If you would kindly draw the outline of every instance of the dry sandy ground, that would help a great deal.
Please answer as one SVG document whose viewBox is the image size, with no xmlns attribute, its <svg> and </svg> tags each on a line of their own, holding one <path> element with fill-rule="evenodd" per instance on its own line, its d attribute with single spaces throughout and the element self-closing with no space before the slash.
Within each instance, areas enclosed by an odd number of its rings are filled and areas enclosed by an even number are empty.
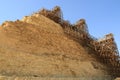
<svg viewBox="0 0 120 80">
<path fill-rule="evenodd" d="M 60 80 L 68 80 L 66 79 L 73 80 L 86 80 L 83 78 L 86 78 L 90 80 L 104 80 L 108 75 L 106 69 L 106 67 L 97 61 L 93 55 L 95 53 L 89 52 L 77 42 L 72 39 L 71 39 L 65 35 L 63 30 L 61 26 L 53 21 L 41 15 L 35 14 L 33 15 L 24 17 L 22 20 L 13 22 L 9 21 L 4 22 L 1 26 L 0 29 L 0 70 L 1 78 L 0 80 L 11 80 L 38 80 L 41 78 L 54 78 L 51 80 L 59 80 L 59 78 L 61 78 Z M 107 78 L 106 80 L 111 80 Z M 4 77 L 4 76 L 8 76 L 9 77 Z"/>
</svg>

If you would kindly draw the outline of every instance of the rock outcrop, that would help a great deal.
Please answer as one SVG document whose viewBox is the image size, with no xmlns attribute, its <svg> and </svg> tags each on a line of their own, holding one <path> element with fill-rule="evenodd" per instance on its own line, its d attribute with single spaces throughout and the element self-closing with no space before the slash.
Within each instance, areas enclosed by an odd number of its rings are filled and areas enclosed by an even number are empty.
<svg viewBox="0 0 120 80">
<path fill-rule="evenodd" d="M 67 26 L 62 26 L 65 25 L 70 26 L 70 24 L 66 24 L 65 21 L 61 20 L 62 16 L 58 14 L 57 20 L 59 20 L 55 22 L 54 19 L 56 20 L 56 15 L 53 19 L 49 18 L 48 15 L 45 16 L 38 12 L 34 14 L 29 16 L 25 16 L 22 20 L 16 20 L 15 22 L 11 21 L 7 21 L 3 23 L 0 27 L 0 73 L 2 76 L 1 78 L 0 76 L 0 80 L 18 80 L 31 79 L 36 80 L 52 78 L 54 80 L 62 78 L 65 80 L 69 79 L 70 80 L 89 80 L 111 80 L 112 78 L 111 74 L 108 71 L 108 67 L 103 63 L 98 60 L 98 56 L 94 55 L 97 53 L 93 49 L 86 45 L 85 46 L 84 40 L 79 39 L 75 38 L 74 34 L 73 32 L 73 36 L 66 34 L 66 30 L 68 32 L 65 28 Z M 77 28 L 71 27 L 75 30 L 79 30 Z"/>
</svg>

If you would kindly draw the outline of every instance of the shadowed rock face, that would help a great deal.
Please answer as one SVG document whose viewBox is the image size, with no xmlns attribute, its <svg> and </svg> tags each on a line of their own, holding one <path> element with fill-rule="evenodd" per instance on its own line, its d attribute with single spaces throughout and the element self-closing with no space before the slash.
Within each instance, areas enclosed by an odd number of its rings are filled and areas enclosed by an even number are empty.
<svg viewBox="0 0 120 80">
<path fill-rule="evenodd" d="M 109 75 L 107 71 L 107 68 L 97 60 L 95 54 L 94 56 L 94 51 L 93 51 L 88 47 L 84 47 L 79 43 L 75 41 L 75 40 L 64 33 L 64 31 L 60 25 L 49 19 L 39 14 L 32 14 L 34 15 L 24 17 L 22 20 L 18 20 L 14 22 L 10 21 L 7 21 L 2 24 L 0 28 L 0 73 L 3 77 L 0 77 L 1 80 L 7 80 L 8 78 L 12 80 L 19 80 L 30 79 L 37 80 L 37 79 L 49 77 L 54 78 L 72 78 L 76 80 L 77 78 L 82 80 L 82 78 L 91 79 L 103 80 L 106 79 L 110 80 L 111 77 Z"/>
</svg>

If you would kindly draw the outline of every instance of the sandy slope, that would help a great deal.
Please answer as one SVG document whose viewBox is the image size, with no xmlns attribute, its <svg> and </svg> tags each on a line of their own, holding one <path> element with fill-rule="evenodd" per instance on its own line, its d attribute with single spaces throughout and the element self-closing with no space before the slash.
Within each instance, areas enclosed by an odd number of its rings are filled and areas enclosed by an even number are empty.
<svg viewBox="0 0 120 80">
<path fill-rule="evenodd" d="M 83 47 L 80 44 L 69 38 L 65 35 L 63 30 L 60 25 L 59 25 L 45 17 L 41 15 L 34 14 L 34 15 L 26 17 L 19 21 L 11 22 L 6 22 L 1 25 L 0 30 L 0 74 L 3 75 L 10 76 L 27 77 L 25 76 L 34 77 L 83 77 L 88 77 L 92 79 L 94 77 L 103 77 L 108 75 L 106 71 L 106 67 L 98 62 L 94 57 L 91 52 L 89 52 Z"/>
</svg>

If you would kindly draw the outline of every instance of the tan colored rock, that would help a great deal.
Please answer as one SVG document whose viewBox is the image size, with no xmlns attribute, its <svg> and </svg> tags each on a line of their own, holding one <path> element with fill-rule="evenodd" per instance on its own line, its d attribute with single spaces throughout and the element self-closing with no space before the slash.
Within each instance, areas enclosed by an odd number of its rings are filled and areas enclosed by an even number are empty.
<svg viewBox="0 0 120 80">
<path fill-rule="evenodd" d="M 0 76 L 0 80 L 8 80 L 8 78 L 4 76 Z"/>
<path fill-rule="evenodd" d="M 93 54 L 95 52 L 90 52 L 86 50 L 86 48 L 69 36 L 65 34 L 61 26 L 53 21 L 41 15 L 36 14 L 38 15 L 33 15 L 26 17 L 22 20 L 14 21 L 16 22 L 5 22 L 0 28 L 0 65 L 0 74 L 3 74 L 7 76 L 17 76 L 15 77 L 0 77 L 1 80 L 13 79 L 18 80 L 33 80 L 31 79 L 36 80 L 34 78 L 38 79 L 45 77 L 45 78 L 50 77 L 56 77 L 52 80 L 55 80 L 59 78 L 65 80 L 69 78 L 75 80 L 78 78 L 78 80 L 81 78 L 91 78 L 88 80 L 95 78 L 99 78 L 96 80 L 100 80 L 109 75 L 106 70 L 107 69 L 104 65 L 97 61 L 97 60 Z"/>
</svg>

